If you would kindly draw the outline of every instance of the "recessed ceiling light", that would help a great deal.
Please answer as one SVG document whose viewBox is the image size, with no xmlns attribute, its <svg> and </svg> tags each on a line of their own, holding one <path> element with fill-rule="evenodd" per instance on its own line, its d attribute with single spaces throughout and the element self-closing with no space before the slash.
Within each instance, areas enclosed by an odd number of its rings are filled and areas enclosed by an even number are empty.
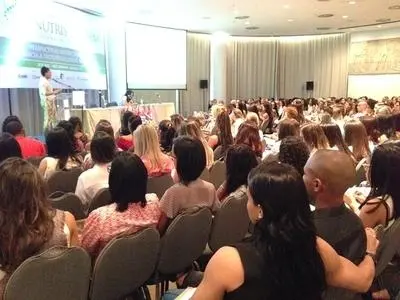
<svg viewBox="0 0 400 300">
<path fill-rule="evenodd" d="M 293 22 L 295 20 L 291 19 L 288 19 L 288 22 Z"/>
<path fill-rule="evenodd" d="M 329 14 L 331 13 L 327 14 L 324 14 L 318 15 L 318 18 L 329 18 L 334 16 L 334 14 Z"/>
<path fill-rule="evenodd" d="M 380 28 L 382 27 L 382 25 L 378 25 L 375 27 Z"/>
<path fill-rule="evenodd" d="M 352 5 L 356 4 L 356 1 L 349 1 L 348 4 Z"/>
<path fill-rule="evenodd" d="M 391 19 L 389 18 L 379 18 L 381 19 L 377 19 L 376 22 L 379 23 L 386 23 L 391 21 Z"/>
<path fill-rule="evenodd" d="M 239 20 L 243 20 L 248 19 L 251 17 L 249 16 L 236 16 L 235 19 Z"/>
<path fill-rule="evenodd" d="M 250 21 L 245 21 L 244 25 L 245 24 L 246 25 L 250 25 Z"/>
<path fill-rule="evenodd" d="M 247 30 L 255 30 L 260 29 L 260 27 L 254 26 L 250 26 L 245 28 Z"/>
<path fill-rule="evenodd" d="M 389 6 L 388 9 L 391 10 L 399 10 L 400 9 L 400 5 L 391 5 L 393 6 Z"/>
<path fill-rule="evenodd" d="M 348 17 L 349 16 L 345 15 L 341 17 L 344 19 L 347 19 Z"/>
<path fill-rule="evenodd" d="M 289 9 L 290 7 L 290 5 L 287 5 L 287 4 L 282 7 L 285 9 Z"/>
</svg>

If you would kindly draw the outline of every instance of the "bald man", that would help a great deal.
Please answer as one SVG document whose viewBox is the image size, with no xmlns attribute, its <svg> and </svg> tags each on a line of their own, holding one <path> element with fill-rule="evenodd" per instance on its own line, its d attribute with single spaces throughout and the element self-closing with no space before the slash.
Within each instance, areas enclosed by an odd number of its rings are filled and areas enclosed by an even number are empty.
<svg viewBox="0 0 400 300">
<path fill-rule="evenodd" d="M 366 250 L 366 237 L 362 222 L 356 214 L 346 207 L 343 199 L 345 191 L 354 184 L 355 178 L 355 168 L 352 159 L 344 152 L 332 150 L 318 150 L 314 155 L 309 158 L 304 168 L 304 175 L 303 177 L 311 202 L 317 207 L 313 213 L 314 221 L 318 235 L 325 240 L 341 255 L 352 261 L 353 263 L 358 264 L 363 260 Z M 333 288 L 329 288 L 324 295 L 323 299 L 338 299 L 342 300 L 355 299 L 361 299 L 361 296 L 345 290 Z"/>
</svg>

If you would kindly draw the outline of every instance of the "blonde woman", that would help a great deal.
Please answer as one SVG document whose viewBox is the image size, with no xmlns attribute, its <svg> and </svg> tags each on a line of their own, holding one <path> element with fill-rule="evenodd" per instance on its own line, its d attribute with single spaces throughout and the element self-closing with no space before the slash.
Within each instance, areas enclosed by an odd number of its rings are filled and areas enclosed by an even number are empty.
<svg viewBox="0 0 400 300">
<path fill-rule="evenodd" d="M 141 125 L 134 131 L 135 148 L 134 150 L 136 155 L 140 157 L 147 169 L 148 175 L 150 177 L 156 177 L 171 173 L 172 169 L 174 169 L 174 163 L 171 157 L 165 154 L 161 151 L 158 137 L 156 129 L 152 126 L 148 124 Z"/>
<path fill-rule="evenodd" d="M 178 133 L 179 136 L 190 136 L 199 139 L 202 143 L 204 147 L 206 155 L 206 167 L 209 168 L 211 167 L 214 161 L 214 154 L 212 149 L 208 144 L 204 137 L 203 133 L 199 127 L 195 122 L 191 121 L 192 122 L 186 122 L 182 124 L 180 129 Z"/>
</svg>

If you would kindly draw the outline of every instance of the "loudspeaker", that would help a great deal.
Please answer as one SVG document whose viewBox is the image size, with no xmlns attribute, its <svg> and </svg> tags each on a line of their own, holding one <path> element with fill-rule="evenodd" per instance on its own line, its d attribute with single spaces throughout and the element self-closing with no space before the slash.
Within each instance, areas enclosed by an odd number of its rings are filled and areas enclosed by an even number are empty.
<svg viewBox="0 0 400 300">
<path fill-rule="evenodd" d="M 313 91 L 314 89 L 314 81 L 307 81 L 306 84 L 306 90 L 309 91 Z"/>
<path fill-rule="evenodd" d="M 206 80 L 202 79 L 204 80 L 200 80 L 200 89 L 208 89 L 208 80 L 204 79 Z"/>
</svg>

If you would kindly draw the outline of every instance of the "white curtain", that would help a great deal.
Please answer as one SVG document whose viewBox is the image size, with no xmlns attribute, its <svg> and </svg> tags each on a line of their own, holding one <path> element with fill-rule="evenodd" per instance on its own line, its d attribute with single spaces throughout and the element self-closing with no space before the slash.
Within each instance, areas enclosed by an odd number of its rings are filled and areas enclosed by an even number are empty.
<svg viewBox="0 0 400 300">
<path fill-rule="evenodd" d="M 276 89 L 276 59 L 277 41 L 273 38 L 252 38 L 238 37 L 233 39 L 228 43 L 227 68 L 227 93 L 228 99 L 252 98 L 257 96 L 266 97 L 274 97 Z"/>
<path fill-rule="evenodd" d="M 200 80 L 207 80 L 210 84 L 210 35 L 204 34 L 188 33 L 187 38 L 187 90 L 180 91 L 180 112 L 186 116 L 191 115 L 195 111 L 207 111 L 209 99 L 209 89 L 200 89 Z"/>
<path fill-rule="evenodd" d="M 350 39 L 350 34 L 334 34 L 334 35 L 279 38 L 278 55 L 278 78 L 277 83 L 278 97 L 286 98 L 297 97 L 325 97 L 334 96 L 339 97 L 346 96 L 347 92 L 348 58 Z M 306 91 L 306 81 L 314 81 L 314 89 L 313 93 Z"/>
</svg>

